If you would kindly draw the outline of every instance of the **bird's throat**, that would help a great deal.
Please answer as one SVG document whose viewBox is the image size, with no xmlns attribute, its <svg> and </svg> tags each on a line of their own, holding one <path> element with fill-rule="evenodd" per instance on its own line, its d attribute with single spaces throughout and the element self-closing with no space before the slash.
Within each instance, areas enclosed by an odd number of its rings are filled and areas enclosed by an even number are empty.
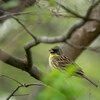
<svg viewBox="0 0 100 100">
<path fill-rule="evenodd" d="M 60 55 L 54 54 L 50 54 L 50 58 L 59 56 Z"/>
</svg>

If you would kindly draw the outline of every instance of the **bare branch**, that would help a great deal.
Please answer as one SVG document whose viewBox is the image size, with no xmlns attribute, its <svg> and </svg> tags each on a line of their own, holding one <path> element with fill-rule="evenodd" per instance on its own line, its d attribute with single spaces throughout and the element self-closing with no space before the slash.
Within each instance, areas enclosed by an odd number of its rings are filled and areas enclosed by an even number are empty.
<svg viewBox="0 0 100 100">
<path fill-rule="evenodd" d="M 12 95 L 15 96 L 26 96 L 30 94 L 15 94 L 17 95 Z"/>
<path fill-rule="evenodd" d="M 26 55 L 28 64 L 27 69 L 29 72 L 30 70 L 31 69 L 33 65 L 33 61 L 31 49 L 30 48 L 26 48 L 25 46 Z M 37 44 L 37 39 L 26 27 L 17 17 L 13 16 L 10 17 L 14 18 L 26 31 L 35 41 Z"/>
<path fill-rule="evenodd" d="M 67 15 L 61 14 L 53 10 L 52 9 L 52 14 L 57 17 L 70 18 L 78 18 L 72 15 Z"/>
<path fill-rule="evenodd" d="M 37 39 L 36 38 L 27 28 L 17 17 L 13 16 L 10 16 L 17 21 L 25 30 L 36 42 Z"/>
<path fill-rule="evenodd" d="M 22 86 L 20 85 L 16 88 L 15 89 L 9 96 L 6 100 L 8 100 L 13 96 L 16 91 L 18 91 L 18 89 Z"/>
<path fill-rule="evenodd" d="M 28 66 L 26 68 L 27 71 L 30 71 L 32 68 L 33 64 L 33 60 L 31 50 L 30 48 L 25 47 L 26 54 Z M 18 22 L 25 30 L 35 41 L 37 44 L 37 39 L 27 28 L 19 19 L 8 12 L 4 12 L 10 15 L 8 16 L 10 16 Z M 5 11 L 0 10 L 3 12 Z M 36 69 L 35 68 L 35 70 L 36 70 Z"/>
<path fill-rule="evenodd" d="M 15 16 L 12 15 L 14 14 L 6 11 L 0 10 L 2 12 L 6 14 L 4 17 L 7 15 L 8 16 L 9 16 L 17 21 L 24 29 L 35 41 L 37 40 L 36 37 L 31 33 L 33 32 L 30 32 L 24 24 Z"/>
<path fill-rule="evenodd" d="M 33 41 L 28 42 L 25 46 L 25 48 L 31 48 L 36 45 L 40 43 L 49 43 L 49 44 L 53 43 L 57 43 L 64 42 L 71 37 L 72 33 L 84 24 L 86 23 L 82 20 L 81 20 L 77 22 L 69 29 L 69 31 L 65 34 L 60 36 L 54 37 L 37 37 L 37 41 L 31 40 Z"/>
<path fill-rule="evenodd" d="M 58 13 L 54 11 L 52 11 L 53 15 L 57 17 L 58 19 L 59 17 L 66 18 L 79 18 L 76 16 L 72 16 L 74 15 L 70 16 Z M 88 18 L 88 16 L 84 17 L 84 20 L 88 19 L 86 20 L 90 21 L 96 21 L 100 23 L 100 19 L 94 18 Z"/>
<path fill-rule="evenodd" d="M 21 85 L 21 82 L 18 81 L 8 76 L 4 75 L 0 75 L 0 77 L 4 77 L 12 80 Z"/>
<path fill-rule="evenodd" d="M 73 33 L 71 36 L 72 37 L 68 40 L 74 45 L 81 46 L 85 46 L 86 47 L 90 45 L 90 43 L 92 43 L 94 39 L 96 39 L 100 33 L 100 23 L 97 22 L 99 21 L 91 21 L 87 20 L 86 23 L 75 31 Z M 73 47 L 65 43 L 63 43 L 62 42 L 61 47 L 65 55 L 69 56 L 71 59 L 75 60 L 84 49 L 73 48 Z M 100 12 L 99 14 L 100 10 L 100 5 L 97 6 L 97 7 L 93 9 L 90 15 L 90 18 L 100 18 Z M 72 52 L 69 52 L 70 51 Z"/>
<path fill-rule="evenodd" d="M 18 6 L 11 7 L 9 8 L 10 7 L 6 8 L 7 13 L 8 12 L 12 12 L 11 13 L 15 12 L 18 13 L 16 12 L 21 12 L 23 9 L 34 5 L 37 1 L 38 0 L 19 0 L 19 2 Z M 7 17 L 0 19 L 0 21 L 3 21 L 7 19 L 8 18 L 10 17 L 8 15 Z M 5 16 L 5 13 L 2 13 L 0 16 Z M 1 7 L 0 10 L 2 9 L 3 11 L 2 7 L 2 3 L 0 6 Z M 1 2 L 2 2 L 2 1 L 1 0 Z"/>
<path fill-rule="evenodd" d="M 85 16 L 87 17 L 85 18 L 89 18 L 90 15 L 92 11 L 100 2 L 100 0 L 97 1 L 93 3 L 92 2 L 92 6 L 91 4 L 87 11 Z"/>
<path fill-rule="evenodd" d="M 22 84 L 18 86 L 17 85 L 17 89 L 16 87 L 11 94 L 10 94 L 6 100 L 9 100 L 13 95 L 14 97 L 14 95 L 19 89 L 19 88 L 23 87 L 27 87 L 26 88 L 30 86 L 36 85 L 41 86 L 45 86 L 41 83 L 31 83 L 29 84 Z"/>
<path fill-rule="evenodd" d="M 27 61 L 20 59 L 16 57 L 14 57 L 6 53 L 0 49 L 0 60 L 8 64 L 16 67 L 20 69 L 25 70 L 25 68 L 27 65 Z"/>
<path fill-rule="evenodd" d="M 36 68 L 37 67 L 33 65 L 33 62 L 31 50 L 30 48 L 25 47 L 26 54 L 27 60 L 27 66 L 23 66 L 25 67 L 24 70 L 28 72 L 33 76 L 38 79 L 40 78 L 40 74 L 41 72 Z M 20 24 L 25 30 L 35 41 L 37 44 L 37 39 L 27 28 L 17 17 L 10 15 L 10 13 L 8 12 L 4 12 L 8 14 Z M 3 12 L 5 11 L 0 10 Z M 37 73 L 38 71 L 38 75 Z"/>
<path fill-rule="evenodd" d="M 78 14 L 63 4 L 63 3 L 56 1 L 58 5 L 60 5 L 66 12 L 70 13 L 76 17 L 83 19 L 84 19 L 84 17 Z"/>
<path fill-rule="evenodd" d="M 4 18 L 13 16 L 26 15 L 30 15 L 35 13 L 31 12 L 20 12 L 14 13 L 16 12 L 12 13 L 10 12 L 5 14 L 1 16 L 0 15 L 0 20 L 2 20 Z M 1 11 L 1 10 L 0 9 L 0 11 Z M 4 12 L 4 11 L 3 10 L 3 12 Z"/>
<path fill-rule="evenodd" d="M 79 18 L 85 21 L 95 21 L 100 22 L 100 19 L 90 18 L 89 17 L 94 7 L 95 8 L 100 2 L 100 0 L 98 0 L 98 1 L 94 3 L 89 7 L 85 16 L 80 15 L 75 12 L 60 2 L 60 3 L 57 1 L 56 1 L 58 5 L 60 5 L 65 11 L 70 13 L 74 16 L 76 16 L 73 18 Z"/>
<path fill-rule="evenodd" d="M 28 70 L 32 67 L 33 63 L 33 60 L 32 53 L 31 49 L 25 49 L 26 53 L 27 60 L 28 64 L 27 68 Z"/>
<path fill-rule="evenodd" d="M 1 61 L 7 64 L 12 65 L 12 66 L 25 71 L 29 73 L 30 75 L 39 80 L 40 80 L 41 76 L 42 78 L 42 72 L 35 66 L 31 66 L 33 67 L 29 70 L 27 70 L 28 62 L 25 60 L 23 60 L 19 58 L 12 56 L 6 53 L 0 49 L 0 61 Z"/>
<path fill-rule="evenodd" d="M 71 37 L 73 33 L 74 32 L 79 28 L 85 24 L 86 22 L 84 20 L 80 20 L 73 25 L 72 26 L 68 31 L 67 33 L 68 35 L 68 39 L 71 38 Z M 67 40 L 67 39 L 66 38 L 66 40 Z"/>
<path fill-rule="evenodd" d="M 31 69 L 33 65 L 33 61 L 31 49 L 30 48 L 26 48 L 25 46 L 26 55 L 28 64 L 27 69 L 29 72 L 30 70 Z M 13 16 L 10 17 L 14 18 L 26 31 L 35 41 L 37 44 L 37 39 L 26 27 L 17 17 Z"/>
</svg>

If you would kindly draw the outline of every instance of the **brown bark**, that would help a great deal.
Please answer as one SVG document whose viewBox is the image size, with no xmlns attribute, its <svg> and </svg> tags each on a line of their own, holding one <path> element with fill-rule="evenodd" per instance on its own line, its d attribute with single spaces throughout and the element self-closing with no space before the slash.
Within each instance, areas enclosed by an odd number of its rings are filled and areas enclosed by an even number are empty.
<svg viewBox="0 0 100 100">
<path fill-rule="evenodd" d="M 30 70 L 27 69 L 28 67 L 27 68 L 28 64 L 26 60 L 23 60 L 21 59 L 10 55 L 0 49 L 0 61 L 1 61 L 12 66 L 27 72 L 32 76 L 37 79 L 39 80 L 41 76 L 41 72 L 40 71 L 37 67 L 33 66 L 32 67 Z"/>
<path fill-rule="evenodd" d="M 85 47 L 91 44 L 94 40 L 95 38 L 96 40 L 96 36 L 97 38 L 100 32 L 100 23 L 95 21 L 89 21 L 87 22 L 81 27 L 74 32 L 68 41 L 73 45 L 69 45 L 65 43 L 63 43 L 62 42 L 61 47 L 64 52 L 64 54 L 68 56 L 72 59 L 74 60 L 82 53 L 84 49 L 82 49 L 84 48 L 80 49 L 77 47 L 82 47 L 86 46 Z M 92 12 L 90 16 L 90 18 L 93 18 L 100 19 L 100 5 L 97 5 L 99 6 L 95 8 Z M 75 45 L 76 47 L 76 48 L 74 47 Z"/>
</svg>

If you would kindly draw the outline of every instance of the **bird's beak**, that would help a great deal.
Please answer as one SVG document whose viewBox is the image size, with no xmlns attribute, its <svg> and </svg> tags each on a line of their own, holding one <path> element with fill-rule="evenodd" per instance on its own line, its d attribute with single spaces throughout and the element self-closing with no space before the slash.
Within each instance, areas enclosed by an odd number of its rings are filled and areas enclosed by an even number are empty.
<svg viewBox="0 0 100 100">
<path fill-rule="evenodd" d="M 51 53 L 55 52 L 51 49 L 48 51 Z"/>
</svg>

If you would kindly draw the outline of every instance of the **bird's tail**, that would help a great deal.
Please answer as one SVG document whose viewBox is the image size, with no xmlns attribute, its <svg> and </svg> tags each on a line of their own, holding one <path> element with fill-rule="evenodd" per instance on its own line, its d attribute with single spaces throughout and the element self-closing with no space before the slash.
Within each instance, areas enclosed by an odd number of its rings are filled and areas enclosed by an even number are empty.
<svg viewBox="0 0 100 100">
<path fill-rule="evenodd" d="M 96 87 L 98 87 L 98 85 L 88 78 L 84 75 L 82 75 L 83 78 L 87 80 Z"/>
</svg>

